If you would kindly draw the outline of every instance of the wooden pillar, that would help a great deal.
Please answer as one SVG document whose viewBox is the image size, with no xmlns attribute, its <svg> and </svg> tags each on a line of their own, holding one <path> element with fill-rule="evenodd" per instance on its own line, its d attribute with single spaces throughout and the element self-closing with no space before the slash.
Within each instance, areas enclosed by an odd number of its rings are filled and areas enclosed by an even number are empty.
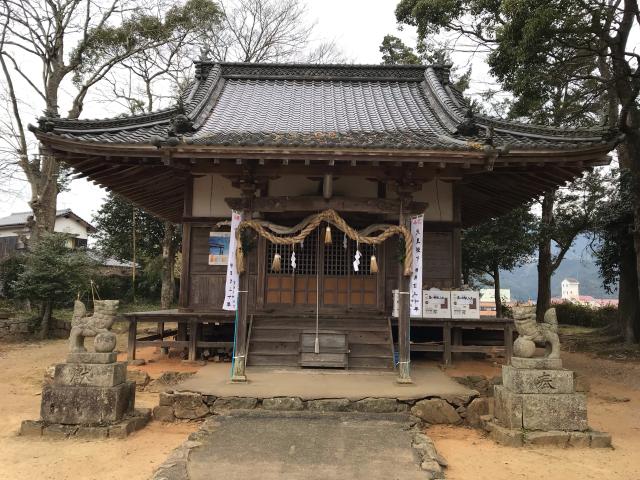
<svg viewBox="0 0 640 480">
<path fill-rule="evenodd" d="M 404 266 L 401 261 L 398 266 L 399 313 L 398 320 L 398 339 L 399 361 L 397 382 L 401 384 L 409 384 L 413 383 L 410 373 L 410 298 L 409 294 L 410 278 L 404 274 Z M 411 201 L 411 190 L 402 182 L 397 184 L 398 195 L 401 201 L 401 209 L 399 213 L 399 225 L 406 226 L 407 222 L 405 213 L 402 208 L 402 205 L 408 205 Z"/>
<path fill-rule="evenodd" d="M 196 318 L 194 317 L 189 319 L 189 345 L 188 360 L 194 363 L 197 359 L 197 347 L 199 332 L 199 324 Z"/>
<path fill-rule="evenodd" d="M 248 333 L 248 293 L 250 261 L 250 256 L 248 252 L 245 252 L 245 265 L 244 272 L 239 275 L 239 296 L 238 300 L 236 342 L 233 362 L 232 382 L 246 382 L 247 378 L 245 372 L 247 351 L 248 351 L 247 339 Z M 239 183 L 239 187 L 242 189 L 243 205 L 243 220 L 251 219 L 252 215 L 252 200 L 255 195 L 256 186 L 251 176 L 243 178 Z"/>
<path fill-rule="evenodd" d="M 404 275 L 402 265 L 400 265 L 398 277 L 399 291 L 399 307 L 398 330 L 398 341 L 399 357 L 398 374 L 397 383 L 413 383 L 410 376 L 410 338 L 409 311 L 410 307 L 409 296 L 409 278 Z"/>
<path fill-rule="evenodd" d="M 128 340 L 128 351 L 127 360 L 131 361 L 135 359 L 136 343 L 137 331 L 137 321 L 136 317 L 131 317 L 129 321 Z"/>
<path fill-rule="evenodd" d="M 178 306 L 180 311 L 190 311 L 189 303 L 190 293 L 190 261 L 191 233 L 192 225 L 188 222 L 183 222 L 182 229 L 181 275 Z M 193 177 L 188 177 L 185 182 L 185 195 L 183 209 L 183 218 L 188 218 L 192 217 L 193 191 Z"/>
</svg>

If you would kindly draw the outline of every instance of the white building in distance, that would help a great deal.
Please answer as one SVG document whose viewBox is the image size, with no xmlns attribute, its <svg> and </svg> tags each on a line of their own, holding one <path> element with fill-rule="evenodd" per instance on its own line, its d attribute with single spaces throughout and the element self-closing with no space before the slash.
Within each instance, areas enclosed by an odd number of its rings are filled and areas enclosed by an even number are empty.
<svg viewBox="0 0 640 480">
<path fill-rule="evenodd" d="M 579 288 L 579 282 L 577 279 L 569 277 L 562 280 L 561 285 L 561 296 L 562 300 L 575 301 L 580 301 Z"/>
</svg>

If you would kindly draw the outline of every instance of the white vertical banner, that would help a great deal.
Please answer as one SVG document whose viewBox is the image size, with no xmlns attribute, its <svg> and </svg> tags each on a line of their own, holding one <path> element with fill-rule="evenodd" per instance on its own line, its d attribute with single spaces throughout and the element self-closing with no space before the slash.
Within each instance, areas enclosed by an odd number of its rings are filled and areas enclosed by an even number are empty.
<svg viewBox="0 0 640 480">
<path fill-rule="evenodd" d="M 223 310 L 235 311 L 237 309 L 237 305 L 239 285 L 239 277 L 236 265 L 236 248 L 237 244 L 236 239 L 236 233 L 238 226 L 242 220 L 242 214 L 236 211 L 232 211 L 230 238 L 229 241 L 229 251 L 227 267 L 225 290 L 225 295 L 223 307 Z"/>
<path fill-rule="evenodd" d="M 411 233 L 413 240 L 413 250 L 412 269 L 410 285 L 410 317 L 422 317 L 422 268 L 423 262 L 422 258 L 423 252 L 423 230 L 424 214 L 415 216 L 411 217 Z"/>
</svg>

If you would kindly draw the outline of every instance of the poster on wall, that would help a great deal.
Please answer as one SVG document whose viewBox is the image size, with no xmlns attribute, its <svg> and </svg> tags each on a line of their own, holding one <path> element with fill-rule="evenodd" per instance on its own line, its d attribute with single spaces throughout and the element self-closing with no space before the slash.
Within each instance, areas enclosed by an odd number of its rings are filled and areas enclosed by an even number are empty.
<svg viewBox="0 0 640 480">
<path fill-rule="evenodd" d="M 423 237 L 423 232 L 424 214 L 411 217 L 411 233 L 413 240 L 413 254 L 412 271 L 410 285 L 410 317 L 422 317 L 422 273 Z"/>
<path fill-rule="evenodd" d="M 208 262 L 209 265 L 227 265 L 228 263 L 230 247 L 230 232 L 210 232 L 208 242 L 209 251 Z"/>
<path fill-rule="evenodd" d="M 467 318 L 480 319 L 479 292 L 475 291 L 451 291 L 451 316 L 455 319 L 463 319 Z"/>
<path fill-rule="evenodd" d="M 227 268 L 225 288 L 225 295 L 223 307 L 223 310 L 234 311 L 237 309 L 238 294 L 239 286 L 239 276 L 237 271 L 235 259 L 236 245 L 236 241 L 235 234 L 239 224 L 242 220 L 242 216 L 240 212 L 232 211 L 231 230 L 228 234 L 228 239 Z"/>
</svg>

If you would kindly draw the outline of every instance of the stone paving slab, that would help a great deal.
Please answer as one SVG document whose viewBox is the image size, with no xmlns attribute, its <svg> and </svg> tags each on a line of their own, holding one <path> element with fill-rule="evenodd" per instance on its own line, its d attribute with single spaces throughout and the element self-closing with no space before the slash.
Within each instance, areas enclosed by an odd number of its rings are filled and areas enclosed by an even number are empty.
<svg viewBox="0 0 640 480">
<path fill-rule="evenodd" d="M 406 480 L 421 480 L 444 477 L 440 465 L 447 464 L 437 453 L 429 439 L 415 428 L 409 415 L 405 413 L 373 414 L 335 412 L 319 413 L 308 411 L 277 412 L 261 410 L 232 411 L 228 414 L 210 417 L 198 432 L 192 434 L 184 445 L 175 451 L 153 477 L 157 480 L 203 480 L 215 477 L 227 480 L 278 479 L 323 480 L 332 479 L 377 480 L 401 479 Z"/>
<path fill-rule="evenodd" d="M 401 385 L 397 383 L 397 374 L 393 372 L 364 370 L 345 370 L 333 371 L 324 369 L 312 370 L 296 368 L 254 367 L 247 368 L 248 383 L 231 383 L 230 378 L 230 365 L 223 363 L 209 363 L 198 371 L 195 375 L 175 386 L 175 391 L 189 391 L 219 397 L 251 397 L 260 398 L 283 397 L 298 397 L 304 400 L 311 400 L 333 398 L 346 398 L 350 400 L 360 400 L 368 397 L 396 399 L 402 401 L 418 400 L 433 397 L 443 398 L 470 395 L 474 391 L 456 382 L 435 366 L 414 361 L 411 374 L 414 383 L 409 385 Z"/>
</svg>

